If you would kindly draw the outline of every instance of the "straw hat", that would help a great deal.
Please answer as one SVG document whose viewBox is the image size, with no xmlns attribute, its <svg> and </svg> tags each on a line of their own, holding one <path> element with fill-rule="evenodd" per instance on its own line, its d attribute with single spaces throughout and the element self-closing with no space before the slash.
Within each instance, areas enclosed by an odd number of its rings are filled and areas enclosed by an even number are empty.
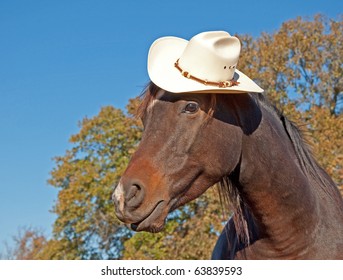
<svg viewBox="0 0 343 280">
<path fill-rule="evenodd" d="M 259 86 L 247 76 L 235 68 L 238 62 L 241 46 L 239 39 L 224 31 L 212 31 L 198 34 L 189 41 L 176 37 L 163 37 L 158 39 L 151 45 L 148 56 L 148 73 L 151 81 L 164 90 L 175 93 L 185 92 L 226 93 L 264 92 Z"/>
</svg>

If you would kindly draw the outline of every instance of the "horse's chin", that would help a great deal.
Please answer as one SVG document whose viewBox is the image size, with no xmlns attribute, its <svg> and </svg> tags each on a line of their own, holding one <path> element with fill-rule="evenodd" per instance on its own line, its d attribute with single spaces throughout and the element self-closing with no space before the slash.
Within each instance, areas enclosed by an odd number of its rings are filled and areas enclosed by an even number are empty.
<svg viewBox="0 0 343 280">
<path fill-rule="evenodd" d="M 130 224 L 130 228 L 135 231 L 145 231 L 155 233 L 160 232 L 164 228 L 166 216 L 167 216 L 168 212 L 165 201 L 161 201 L 157 203 L 157 204 L 150 214 L 149 214 L 142 220 L 138 222 Z"/>
</svg>

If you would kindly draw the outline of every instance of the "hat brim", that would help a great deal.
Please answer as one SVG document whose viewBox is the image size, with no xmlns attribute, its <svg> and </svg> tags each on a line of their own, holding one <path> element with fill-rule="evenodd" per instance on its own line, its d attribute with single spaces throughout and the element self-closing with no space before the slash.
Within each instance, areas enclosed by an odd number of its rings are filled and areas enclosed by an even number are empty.
<svg viewBox="0 0 343 280">
<path fill-rule="evenodd" d="M 232 93 L 255 92 L 259 93 L 265 91 L 256 84 L 256 83 L 243 73 L 237 69 L 235 71 L 234 78 L 239 84 L 235 86 L 224 88 L 219 88 L 215 86 L 211 86 L 200 83 L 191 79 L 185 78 L 174 65 L 175 63 L 181 56 L 189 41 L 176 37 L 162 37 L 154 42 L 150 48 L 148 56 L 148 61 L 147 66 L 148 70 L 148 74 L 152 82 L 161 88 L 169 92 L 178 93 L 184 92 L 205 93 Z"/>
</svg>

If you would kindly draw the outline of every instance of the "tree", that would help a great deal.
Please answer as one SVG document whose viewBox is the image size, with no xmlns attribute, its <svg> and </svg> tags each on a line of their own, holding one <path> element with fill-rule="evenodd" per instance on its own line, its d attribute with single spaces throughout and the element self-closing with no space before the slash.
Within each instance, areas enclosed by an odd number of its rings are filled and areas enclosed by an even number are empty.
<svg viewBox="0 0 343 280">
<path fill-rule="evenodd" d="M 241 70 L 257 80 L 271 100 L 277 104 L 284 105 L 290 102 L 301 110 L 309 110 L 315 105 L 328 108 L 331 115 L 337 115 L 341 112 L 343 97 L 342 65 L 343 49 L 342 37 L 343 31 L 342 16 L 338 22 L 320 15 L 316 15 L 313 21 L 307 21 L 300 17 L 283 23 L 280 29 L 273 34 L 263 34 L 255 40 L 249 36 L 242 36 L 243 49 L 239 64 Z"/>
<path fill-rule="evenodd" d="M 343 135 L 343 117 L 342 113 L 336 115 L 331 113 L 329 108 L 314 106 L 310 111 L 304 113 L 304 119 L 305 119 L 312 124 L 308 126 L 308 134 L 312 137 L 307 137 L 308 141 L 313 149 L 313 151 L 321 165 L 322 165 L 337 184 L 340 189 L 342 196 L 343 194 L 343 147 L 342 143 Z"/>
<path fill-rule="evenodd" d="M 69 138 L 74 147 L 67 151 L 64 157 L 56 157 L 56 168 L 52 171 L 49 183 L 53 186 L 59 188 L 58 200 L 52 211 L 57 215 L 53 230 L 54 238 L 58 242 L 53 245 L 63 249 L 50 257 L 61 259 L 111 259 L 120 257 L 122 242 L 131 236 L 130 232 L 116 219 L 111 197 L 115 182 L 119 181 L 120 176 L 128 162 L 140 138 L 141 132 L 139 121 L 124 114 L 121 110 L 109 106 L 101 109 L 98 115 L 92 118 L 85 118 L 80 125 L 81 129 L 79 133 Z M 136 101 L 132 100 L 128 107 L 133 106 Z"/>
<path fill-rule="evenodd" d="M 109 106 L 102 108 L 99 114 L 92 118 L 85 118 L 80 124 L 80 132 L 69 139 L 73 147 L 60 157 L 56 157 L 56 166 L 51 173 L 50 184 L 59 189 L 58 199 L 52 211 L 58 216 L 53 227 L 53 237 L 49 240 L 39 239 L 39 234 L 33 238 L 24 234 L 23 245 L 29 237 L 33 240 L 40 240 L 39 246 L 24 246 L 26 252 L 18 254 L 27 258 L 46 259 L 113 259 L 117 258 L 136 259 L 208 259 L 217 236 L 228 216 L 221 208 L 218 196 L 214 191 L 210 190 L 201 197 L 169 215 L 165 230 L 157 235 L 143 232 L 134 234 L 116 219 L 110 195 L 124 170 L 141 137 L 142 128 L 139 120 L 134 118 L 133 114 L 139 103 L 139 98 L 130 101 L 127 107 L 128 114 Z M 338 22 L 319 15 L 310 21 L 299 17 L 283 23 L 280 29 L 272 34 L 263 33 L 260 37 L 240 36 L 242 47 L 239 69 L 254 79 L 265 89 L 265 93 L 287 117 L 300 124 L 319 162 L 342 189 L 343 183 L 342 161 L 343 157 L 343 137 L 342 98 L 343 84 L 342 75 L 343 57 L 342 18 Z"/>
<path fill-rule="evenodd" d="M 17 236 L 14 236 L 13 239 L 15 243 L 15 249 L 12 249 L 12 258 L 20 260 L 26 260 L 35 259 L 39 259 L 44 249 L 47 244 L 47 239 L 41 230 L 29 227 L 30 228 L 23 228 L 19 229 Z"/>
</svg>

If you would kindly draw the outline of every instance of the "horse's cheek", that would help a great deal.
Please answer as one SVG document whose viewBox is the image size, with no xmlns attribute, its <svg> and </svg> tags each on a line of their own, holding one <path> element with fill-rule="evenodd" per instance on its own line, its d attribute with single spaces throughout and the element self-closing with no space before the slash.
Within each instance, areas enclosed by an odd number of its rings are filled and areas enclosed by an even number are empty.
<svg viewBox="0 0 343 280">
<path fill-rule="evenodd" d="M 202 147 L 201 150 L 206 152 L 202 153 L 202 157 L 201 159 L 203 166 L 205 166 L 208 174 L 214 176 L 221 177 L 230 173 L 236 167 L 239 162 L 240 157 L 242 148 L 242 132 L 238 129 L 231 129 L 229 135 L 224 128 L 215 130 L 209 129 L 208 131 L 204 131 L 203 136 L 202 143 L 207 143 L 206 147 Z"/>
</svg>

